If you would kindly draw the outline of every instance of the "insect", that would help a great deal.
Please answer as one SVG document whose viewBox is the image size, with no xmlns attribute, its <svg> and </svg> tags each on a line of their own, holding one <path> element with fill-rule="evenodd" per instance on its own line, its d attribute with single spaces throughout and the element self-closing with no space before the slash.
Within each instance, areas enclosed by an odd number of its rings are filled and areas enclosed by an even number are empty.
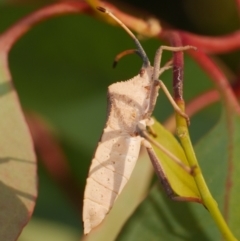
<svg viewBox="0 0 240 241">
<path fill-rule="evenodd" d="M 161 46 L 156 53 L 153 67 L 151 66 L 147 56 L 139 41 L 129 29 L 124 24 L 105 8 L 98 7 L 99 10 L 107 14 L 117 21 L 133 39 L 137 47 L 137 50 L 127 50 L 120 54 L 119 58 L 127 54 L 134 52 L 141 57 L 143 64 L 138 75 L 127 81 L 119 82 L 113 84 L 108 87 L 108 115 L 105 127 L 99 143 L 95 152 L 90 168 L 84 195 L 83 217 L 84 227 L 84 233 L 86 234 L 101 223 L 113 205 L 115 201 L 128 181 L 133 170 L 139 155 L 141 145 L 145 146 L 152 160 L 158 160 L 149 141 L 146 127 L 151 124 L 151 116 L 156 103 L 159 88 L 161 87 L 177 112 L 183 116 L 188 120 L 188 116 L 183 112 L 179 108 L 163 83 L 158 77 L 167 69 L 171 68 L 171 62 L 168 62 L 164 67 L 160 68 L 162 50 L 179 51 L 195 48 L 191 46 L 175 47 Z M 176 162 L 189 172 L 189 167 L 185 166 L 182 162 L 160 145 L 156 144 L 160 148 Z"/>
</svg>

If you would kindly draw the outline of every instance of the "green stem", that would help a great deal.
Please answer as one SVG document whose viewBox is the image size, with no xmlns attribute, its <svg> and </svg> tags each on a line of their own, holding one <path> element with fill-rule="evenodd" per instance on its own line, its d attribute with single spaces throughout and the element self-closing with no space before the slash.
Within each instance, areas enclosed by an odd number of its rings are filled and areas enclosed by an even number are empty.
<svg viewBox="0 0 240 241">
<path fill-rule="evenodd" d="M 232 233 L 224 219 L 218 207 L 217 203 L 212 196 L 208 188 L 203 176 L 196 157 L 194 150 L 192 146 L 191 140 L 189 135 L 188 128 L 185 118 L 184 118 L 178 114 L 176 114 L 177 134 L 178 138 L 179 138 L 184 150 L 190 166 L 195 166 L 196 168 L 194 172 L 194 178 L 200 194 L 204 204 L 208 210 L 223 236 L 227 241 L 237 241 L 237 240 Z M 178 101 L 178 105 L 184 112 L 184 102 L 182 101 Z"/>
</svg>

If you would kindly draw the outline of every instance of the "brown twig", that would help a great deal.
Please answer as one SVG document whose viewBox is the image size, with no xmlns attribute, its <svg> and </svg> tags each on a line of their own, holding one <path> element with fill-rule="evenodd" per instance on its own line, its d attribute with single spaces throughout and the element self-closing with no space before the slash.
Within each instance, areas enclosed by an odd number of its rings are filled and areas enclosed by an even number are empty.
<svg viewBox="0 0 240 241">
<path fill-rule="evenodd" d="M 139 18 L 137 17 L 124 12 L 119 9 L 114 5 L 110 3 L 106 2 L 102 2 L 101 6 L 109 10 L 118 18 L 128 27 L 140 34 L 144 36 L 151 37 L 157 36 L 161 31 L 161 26 L 159 21 L 155 18 L 151 16 L 146 20 L 146 19 Z M 113 20 L 111 19 L 104 18 L 109 22 L 117 26 L 115 21 L 111 21 Z"/>
<path fill-rule="evenodd" d="M 200 95 L 195 98 L 187 104 L 186 105 L 186 112 L 189 116 L 190 117 L 199 112 L 205 108 L 216 102 L 220 100 L 219 93 L 219 92 L 215 90 L 211 90 Z M 174 132 L 176 124 L 175 117 L 176 116 L 172 115 L 165 121 L 164 125 L 169 131 Z"/>
<path fill-rule="evenodd" d="M 225 75 L 218 67 L 203 51 L 199 50 L 200 51 L 189 51 L 190 54 L 196 61 L 206 72 L 211 78 L 212 79 L 223 98 L 225 100 L 224 103 L 227 103 L 229 107 L 231 106 L 235 111 L 240 112 L 240 108 L 236 98 L 228 81 Z M 164 31 L 160 34 L 159 38 L 167 40 L 171 42 L 175 39 L 177 38 L 176 36 L 181 39 L 182 39 L 182 32 L 172 31 Z M 189 38 L 182 44 L 185 45 L 194 45 L 195 41 L 190 38 Z"/>
<path fill-rule="evenodd" d="M 211 59 L 207 55 L 200 51 L 197 53 L 190 52 L 191 55 L 206 72 L 211 78 L 215 84 L 220 93 L 223 98 L 225 104 L 227 104 L 230 108 L 236 112 L 240 113 L 240 108 L 238 102 L 230 84 L 227 79 L 225 75 Z"/>
<path fill-rule="evenodd" d="M 238 16 L 240 17 L 240 0 L 235 0 L 238 12 Z"/>
<path fill-rule="evenodd" d="M 183 100 L 183 76 L 184 62 L 183 53 L 182 51 L 180 52 L 174 52 L 173 55 L 173 94 L 175 101 L 182 100 Z M 182 43 L 181 38 L 180 40 L 179 35 L 173 33 L 170 38 L 171 45 L 175 47 L 183 46 Z"/>
<path fill-rule="evenodd" d="M 90 8 L 85 2 L 80 1 L 78 2 L 62 2 L 44 7 L 30 14 L 21 20 L 11 27 L 6 31 L 0 35 L 0 50 L 4 50 L 7 54 L 15 42 L 34 26 L 42 21 L 52 17 L 65 14 L 72 13 L 88 12 L 90 14 L 91 11 Z"/>
<path fill-rule="evenodd" d="M 227 53 L 235 50 L 240 49 L 240 31 L 236 31 L 230 34 L 222 36 L 214 37 L 196 35 L 191 33 L 182 31 L 178 31 L 181 37 L 183 44 L 184 45 L 188 44 L 190 41 L 192 45 L 196 46 L 201 50 L 206 53 L 217 54 Z"/>
</svg>

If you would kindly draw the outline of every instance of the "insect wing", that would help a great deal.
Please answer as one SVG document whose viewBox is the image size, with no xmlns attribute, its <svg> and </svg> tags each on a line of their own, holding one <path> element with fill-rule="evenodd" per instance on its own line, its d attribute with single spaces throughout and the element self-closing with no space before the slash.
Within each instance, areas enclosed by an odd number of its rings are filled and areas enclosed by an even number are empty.
<svg viewBox="0 0 240 241">
<path fill-rule="evenodd" d="M 128 181 L 137 161 L 141 144 L 141 139 L 139 136 L 133 137 L 126 135 L 116 135 L 115 131 L 108 127 L 105 129 L 96 151 L 90 168 L 84 195 L 83 219 L 84 223 L 84 232 L 85 234 L 89 233 L 92 229 L 100 224 L 112 207 L 116 199 L 121 192 L 127 182 Z"/>
</svg>

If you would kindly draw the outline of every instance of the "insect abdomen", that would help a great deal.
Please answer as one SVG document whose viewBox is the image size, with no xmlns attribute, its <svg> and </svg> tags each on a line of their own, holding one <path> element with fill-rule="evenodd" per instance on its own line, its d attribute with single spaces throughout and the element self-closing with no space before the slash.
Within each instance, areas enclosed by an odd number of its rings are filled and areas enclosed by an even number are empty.
<svg viewBox="0 0 240 241">
<path fill-rule="evenodd" d="M 121 133 L 121 134 L 114 132 L 120 132 L 111 129 L 110 127 L 106 127 L 97 148 L 90 168 L 85 191 L 84 196 L 83 218 L 84 222 L 84 234 L 89 233 L 91 229 L 100 224 L 113 205 L 114 202 L 129 179 L 138 158 L 141 144 L 141 138 L 138 136 L 132 137 L 126 134 Z"/>
</svg>

